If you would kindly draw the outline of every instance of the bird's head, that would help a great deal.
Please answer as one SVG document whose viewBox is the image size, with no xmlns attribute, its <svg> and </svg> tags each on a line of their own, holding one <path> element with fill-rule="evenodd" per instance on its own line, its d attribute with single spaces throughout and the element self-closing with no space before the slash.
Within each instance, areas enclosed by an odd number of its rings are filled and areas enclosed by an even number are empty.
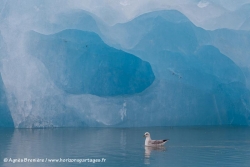
<svg viewBox="0 0 250 167">
<path fill-rule="evenodd" d="M 149 132 L 145 132 L 144 137 L 149 137 L 150 135 L 150 133 Z"/>
</svg>

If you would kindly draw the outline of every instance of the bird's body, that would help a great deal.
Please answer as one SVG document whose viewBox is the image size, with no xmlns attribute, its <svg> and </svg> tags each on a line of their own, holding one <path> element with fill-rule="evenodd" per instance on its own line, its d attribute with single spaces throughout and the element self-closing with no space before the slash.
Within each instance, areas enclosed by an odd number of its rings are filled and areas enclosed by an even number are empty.
<svg viewBox="0 0 250 167">
<path fill-rule="evenodd" d="M 146 136 L 145 142 L 145 146 L 163 146 L 168 140 L 169 139 L 159 140 L 152 140 L 150 136 L 149 132 L 146 132 L 144 135 L 145 138 Z"/>
</svg>

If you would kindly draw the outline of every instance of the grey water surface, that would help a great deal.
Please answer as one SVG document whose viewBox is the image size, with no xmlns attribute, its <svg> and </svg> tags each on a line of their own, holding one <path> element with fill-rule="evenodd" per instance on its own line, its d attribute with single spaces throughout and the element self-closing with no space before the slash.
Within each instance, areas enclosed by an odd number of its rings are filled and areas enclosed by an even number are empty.
<svg viewBox="0 0 250 167">
<path fill-rule="evenodd" d="M 0 129 L 0 167 L 43 167 L 48 166 L 52 167 L 91 166 L 107 166 L 111 167 L 116 166 L 123 167 L 131 166 L 182 167 L 236 167 L 250 167 L 250 127 L 151 127 L 149 128 L 66 128 L 44 129 Z M 169 139 L 165 146 L 160 148 L 144 147 L 144 140 L 143 135 L 146 131 L 150 132 L 152 139 Z"/>
</svg>

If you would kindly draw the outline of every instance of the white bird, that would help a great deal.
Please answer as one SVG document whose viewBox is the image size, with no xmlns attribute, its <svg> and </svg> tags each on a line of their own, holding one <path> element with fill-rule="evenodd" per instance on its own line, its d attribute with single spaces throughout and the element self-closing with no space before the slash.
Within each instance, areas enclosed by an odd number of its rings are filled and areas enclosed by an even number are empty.
<svg viewBox="0 0 250 167">
<path fill-rule="evenodd" d="M 169 139 L 161 140 L 152 140 L 150 136 L 150 133 L 148 132 L 147 131 L 144 135 L 145 138 L 146 136 L 145 142 L 145 146 L 157 146 L 155 147 L 159 146 L 163 146 L 168 140 Z"/>
</svg>

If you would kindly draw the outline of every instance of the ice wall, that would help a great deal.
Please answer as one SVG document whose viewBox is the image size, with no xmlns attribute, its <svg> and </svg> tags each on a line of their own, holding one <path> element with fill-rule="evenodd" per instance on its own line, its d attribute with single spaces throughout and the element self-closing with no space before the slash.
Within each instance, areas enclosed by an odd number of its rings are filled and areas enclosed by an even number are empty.
<svg viewBox="0 0 250 167">
<path fill-rule="evenodd" d="M 1 1 L 1 7 L 0 26 L 1 30 L 0 43 L 0 56 L 1 66 L 0 71 L 2 76 L 1 97 L 6 97 L 1 104 L 9 109 L 1 110 L 11 114 L 15 127 L 37 128 L 48 127 L 112 126 L 119 127 L 193 125 L 220 125 L 224 124 L 243 125 L 250 125 L 250 98 L 248 72 L 248 32 L 225 30 L 207 31 L 194 25 L 186 16 L 175 10 L 164 10 L 147 13 L 129 21 L 115 25 L 109 26 L 93 13 L 82 10 L 84 5 L 78 1 L 31 1 L 27 3 L 11 1 Z"/>
<path fill-rule="evenodd" d="M 0 77 L 0 127 L 14 127 L 13 119 L 12 119 L 10 111 L 8 107 L 7 102 L 4 86 L 3 84 L 1 74 Z"/>
</svg>

